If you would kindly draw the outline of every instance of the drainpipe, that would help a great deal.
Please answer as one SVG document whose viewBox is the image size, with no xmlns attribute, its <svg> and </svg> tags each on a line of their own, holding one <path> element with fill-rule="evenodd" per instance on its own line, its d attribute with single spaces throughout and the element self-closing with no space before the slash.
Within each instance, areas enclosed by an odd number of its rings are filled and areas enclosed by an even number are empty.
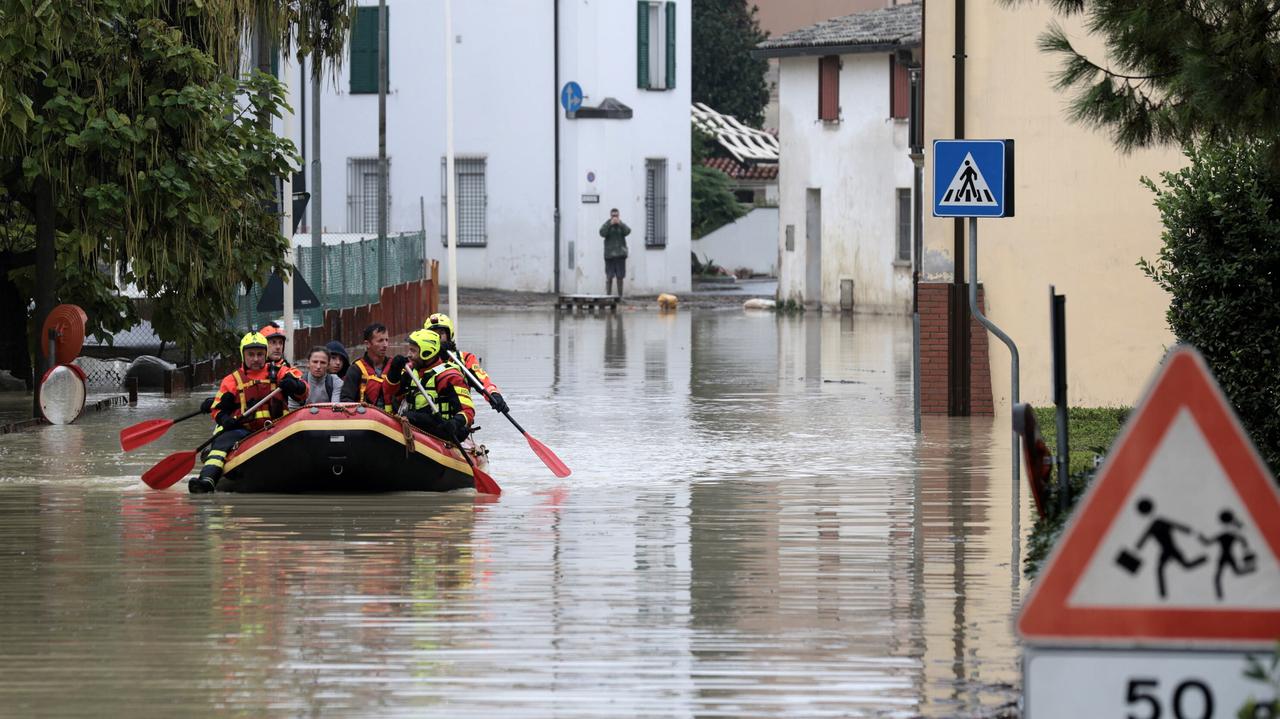
<svg viewBox="0 0 1280 719">
<path fill-rule="evenodd" d="M 557 295 L 561 291 L 561 259 L 560 255 L 561 241 L 560 196 L 560 115 L 558 102 L 560 81 L 559 68 L 559 0 L 552 0 L 553 8 L 553 82 L 555 86 L 551 95 L 553 100 L 554 156 L 554 174 L 553 189 L 554 193 L 553 216 L 554 231 L 553 270 L 553 290 Z"/>
<path fill-rule="evenodd" d="M 965 233 L 962 219 L 954 219 L 953 257 L 953 282 L 951 300 L 951 323 L 949 357 L 950 396 L 949 400 L 949 416 L 969 416 L 971 412 L 970 391 L 970 355 L 969 316 L 966 293 L 964 264 L 965 252 Z M 959 139 L 965 138 L 965 63 L 966 57 L 965 0 L 956 0 L 955 8 L 954 103 L 954 138 Z"/>
</svg>

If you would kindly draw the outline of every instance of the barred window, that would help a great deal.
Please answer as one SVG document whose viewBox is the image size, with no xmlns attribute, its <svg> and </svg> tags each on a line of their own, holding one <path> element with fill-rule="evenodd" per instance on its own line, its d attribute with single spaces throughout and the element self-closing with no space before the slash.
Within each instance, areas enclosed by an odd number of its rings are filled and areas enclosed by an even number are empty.
<svg viewBox="0 0 1280 719">
<path fill-rule="evenodd" d="M 487 242 L 487 229 L 486 158 L 482 156 L 455 156 L 454 162 L 455 176 L 457 243 L 459 247 L 472 246 L 485 246 Z M 446 158 L 441 158 L 441 230 L 442 244 L 447 245 L 448 240 L 446 219 L 447 215 L 447 169 Z"/>
<path fill-rule="evenodd" d="M 646 159 L 645 215 L 646 219 L 645 242 L 646 247 L 665 247 L 667 243 L 667 164 L 665 159 Z"/>
<path fill-rule="evenodd" d="M 348 158 L 347 197 L 347 231 L 354 233 L 373 233 L 378 231 L 377 195 L 378 191 L 378 158 L 365 158 Z M 389 217 L 391 204 L 390 184 L 390 158 L 387 158 L 387 213 Z"/>
<path fill-rule="evenodd" d="M 910 262 L 912 253 L 912 190 L 908 188 L 898 188 L 896 192 L 897 202 L 897 249 L 896 260 Z"/>
</svg>

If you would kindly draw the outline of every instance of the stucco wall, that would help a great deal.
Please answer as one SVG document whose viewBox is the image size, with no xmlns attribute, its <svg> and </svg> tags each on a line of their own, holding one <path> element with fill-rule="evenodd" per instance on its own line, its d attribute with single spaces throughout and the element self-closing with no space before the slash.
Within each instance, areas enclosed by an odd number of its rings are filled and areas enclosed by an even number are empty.
<svg viewBox="0 0 1280 719">
<path fill-rule="evenodd" d="M 555 239 L 555 185 L 554 122 L 561 123 L 561 263 L 563 291 L 603 291 L 603 265 L 595 232 L 609 206 L 617 205 L 633 228 L 629 291 L 682 291 L 689 287 L 689 3 L 678 3 L 677 87 L 669 92 L 646 92 L 636 89 L 636 5 L 598 2 L 560 3 L 560 83 L 576 79 L 585 89 L 589 106 L 610 95 L 635 108 L 630 120 L 566 120 L 557 106 L 551 6 L 510 0 L 453 4 L 455 153 L 486 156 L 487 246 L 458 248 L 458 280 L 467 286 L 538 291 L 553 290 Z M 390 230 L 414 231 L 422 225 L 419 198 L 423 198 L 429 255 L 441 259 L 441 158 L 444 153 L 443 9 L 439 3 L 389 2 L 390 75 L 387 102 L 387 153 L 390 160 Z M 349 69 L 345 66 L 336 79 L 326 80 L 322 103 L 324 226 L 328 232 L 347 232 L 347 158 L 378 156 L 377 94 L 349 95 Z M 666 250 L 643 251 L 644 158 L 668 157 L 669 244 Z M 581 205 L 582 184 L 589 168 L 599 176 L 601 205 Z M 569 243 L 575 241 L 584 261 L 568 271 Z M 292 66 L 293 106 L 298 109 L 296 66 Z M 584 226 L 596 241 L 590 249 L 583 246 Z"/>
<path fill-rule="evenodd" d="M 739 268 L 748 268 L 754 272 L 772 275 L 776 274 L 779 248 L 777 241 L 778 223 L 778 208 L 759 207 L 752 210 L 734 222 L 721 227 L 705 236 L 692 242 L 692 249 L 704 262 L 708 257 L 718 265 L 732 272 Z"/>
<path fill-rule="evenodd" d="M 1016 139 L 1016 218 L 979 221 L 979 276 L 986 289 L 990 317 L 1018 343 L 1021 356 L 1021 394 L 1023 401 L 1044 404 L 1051 400 L 1048 288 L 1051 283 L 1067 296 L 1069 395 L 1075 405 L 1132 404 L 1171 340 L 1164 316 L 1168 297 L 1136 268 L 1137 259 L 1156 257 L 1161 229 L 1151 193 L 1139 184 L 1139 177 L 1178 167 L 1182 156 L 1170 149 L 1143 150 L 1124 156 L 1113 147 L 1106 134 L 1066 120 L 1067 97 L 1051 87 L 1058 60 L 1037 50 L 1037 38 L 1055 17 L 1044 5 L 969 1 L 968 5 L 966 136 Z M 938 4 L 926 10 L 926 139 L 953 137 L 954 10 L 950 4 Z M 932 218 L 926 204 L 924 224 L 927 269 L 933 278 L 950 279 L 954 221 Z M 990 337 L 992 380 L 997 406 L 1009 407 L 1008 349 Z M 926 146 L 926 197 L 931 196 L 933 152 Z M 1087 39 L 1078 22 L 1060 20 L 1073 39 Z M 1102 58 L 1096 41 L 1083 45 L 1093 57 Z"/>
<path fill-rule="evenodd" d="M 821 303 L 826 309 L 839 307 L 841 279 L 854 280 L 854 311 L 903 313 L 909 311 L 911 271 L 909 263 L 896 263 L 896 189 L 912 187 L 912 164 L 908 156 L 906 122 L 889 118 L 889 54 L 843 55 L 840 82 L 841 122 L 822 122 L 817 119 L 818 57 L 790 57 L 781 59 L 780 90 L 779 248 L 781 256 L 779 298 L 803 301 L 811 296 L 806 287 L 806 265 L 811 261 L 805 240 L 807 188 L 821 188 Z M 794 251 L 786 250 L 786 225 L 794 225 Z"/>
</svg>

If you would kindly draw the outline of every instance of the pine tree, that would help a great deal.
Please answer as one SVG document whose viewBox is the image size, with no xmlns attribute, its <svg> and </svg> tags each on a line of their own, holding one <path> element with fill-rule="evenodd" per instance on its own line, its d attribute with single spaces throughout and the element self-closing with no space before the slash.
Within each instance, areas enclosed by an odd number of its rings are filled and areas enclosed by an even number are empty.
<svg viewBox="0 0 1280 719">
<path fill-rule="evenodd" d="M 692 98 L 694 102 L 702 102 L 718 112 L 733 115 L 749 126 L 760 127 L 763 121 L 763 108 L 770 98 L 764 76 L 767 66 L 767 60 L 752 56 L 751 51 L 768 36 L 758 25 L 755 6 L 748 6 L 745 0 L 694 0 L 692 9 L 693 19 Z"/>
<path fill-rule="evenodd" d="M 1063 28 L 1054 23 L 1040 38 L 1041 50 L 1060 55 L 1064 61 L 1057 78 L 1059 89 L 1073 91 L 1072 119 L 1111 131 L 1115 145 L 1124 150 L 1158 144 L 1189 145 L 1199 139 L 1272 139 L 1280 135 L 1280 2 L 1270 0 L 1047 0 L 1058 12 L 1083 17 L 1089 32 L 1105 41 L 1106 58 L 1089 57 L 1075 49 Z"/>
</svg>

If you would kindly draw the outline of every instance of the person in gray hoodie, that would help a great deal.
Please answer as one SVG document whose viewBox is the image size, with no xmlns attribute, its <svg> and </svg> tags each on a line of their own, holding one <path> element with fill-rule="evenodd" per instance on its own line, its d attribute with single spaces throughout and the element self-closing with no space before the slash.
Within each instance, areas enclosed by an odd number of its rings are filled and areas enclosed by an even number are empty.
<svg viewBox="0 0 1280 719">
<path fill-rule="evenodd" d="M 337 396 L 340 392 L 342 381 L 338 376 L 329 372 L 329 351 L 327 347 L 316 346 L 311 349 L 308 356 L 308 360 L 304 377 L 308 387 L 308 395 L 304 403 L 290 399 L 289 404 L 289 410 L 297 409 L 305 404 L 324 403 L 338 401 Z"/>
</svg>

